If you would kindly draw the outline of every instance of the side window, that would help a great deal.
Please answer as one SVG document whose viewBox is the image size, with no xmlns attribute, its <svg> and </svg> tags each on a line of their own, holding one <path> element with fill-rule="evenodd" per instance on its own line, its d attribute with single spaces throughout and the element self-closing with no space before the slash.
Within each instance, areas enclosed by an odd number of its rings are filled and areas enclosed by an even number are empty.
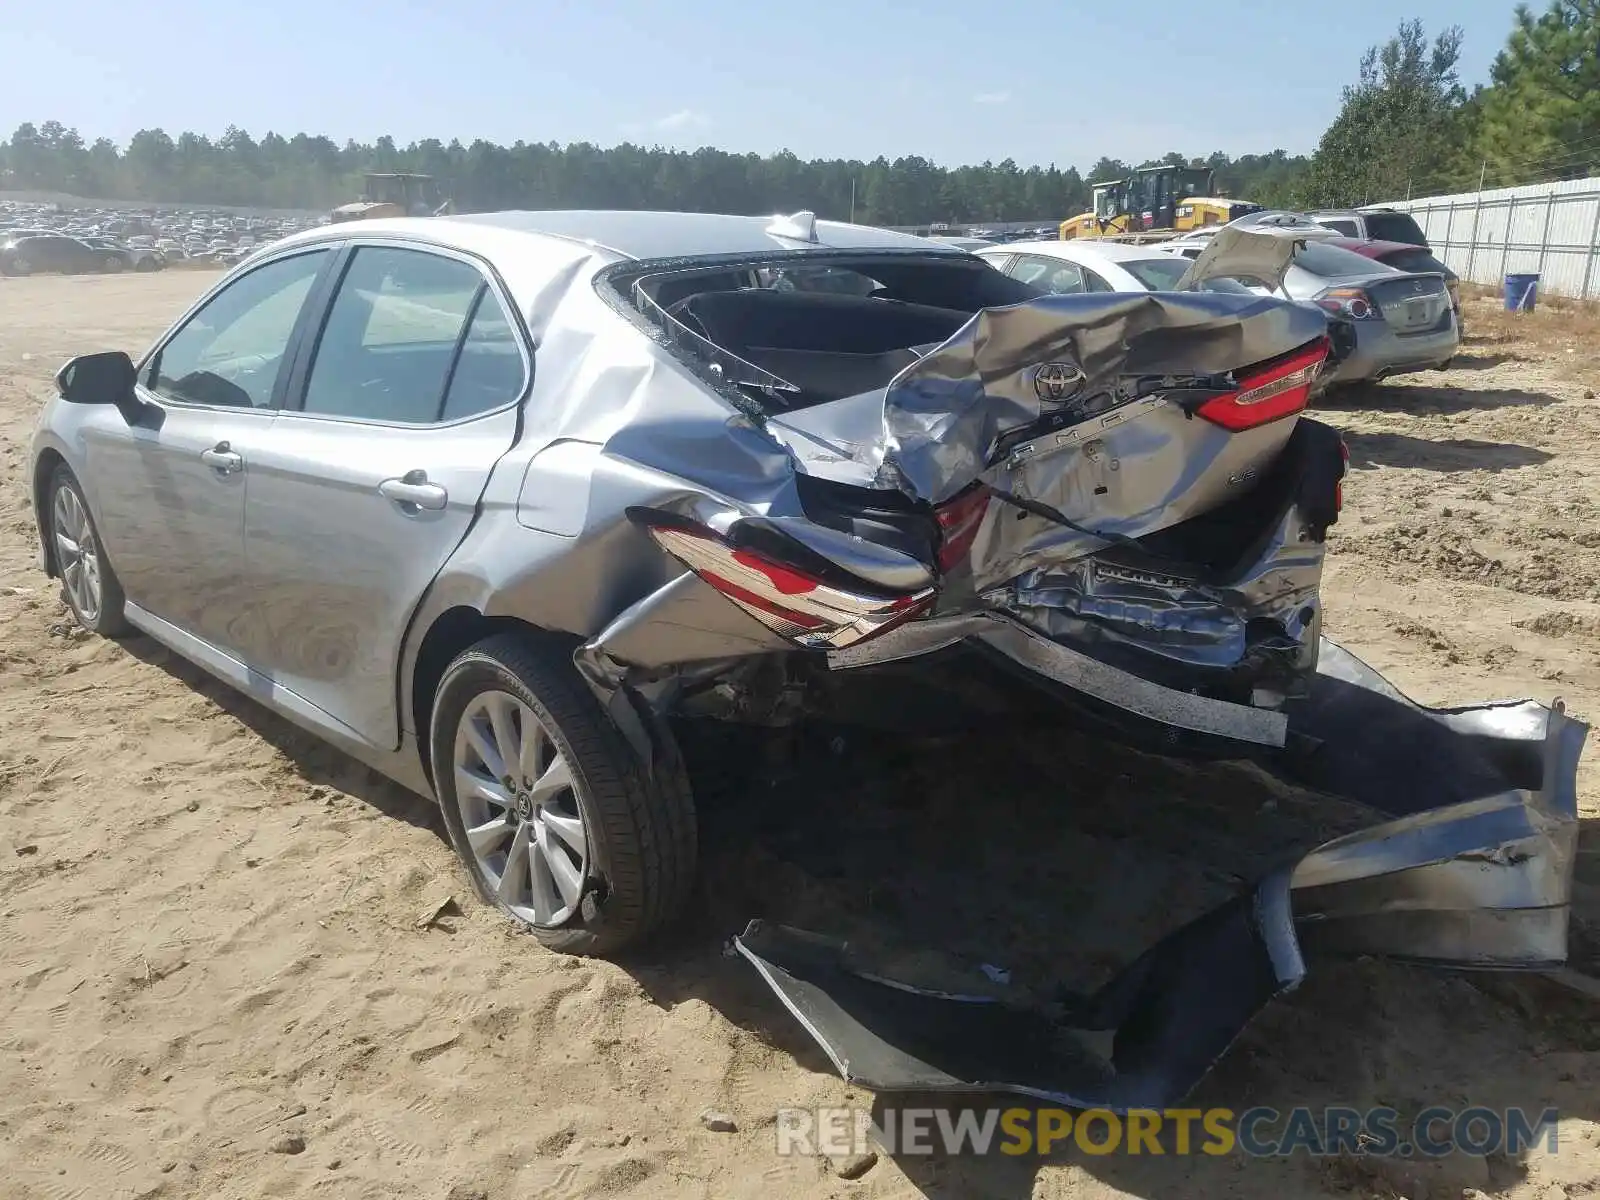
<svg viewBox="0 0 1600 1200">
<path fill-rule="evenodd" d="M 1363 236 L 1357 222 L 1350 220 L 1328 219 L 1321 219 L 1317 223 L 1334 230 L 1347 237 L 1359 239 Z"/>
<path fill-rule="evenodd" d="M 520 397 L 525 381 L 524 363 L 516 334 L 497 296 L 486 287 L 481 293 L 450 378 L 439 420 L 453 421 L 498 408 Z"/>
<path fill-rule="evenodd" d="M 1043 277 L 1042 286 L 1051 294 L 1060 295 L 1081 293 L 1087 290 L 1085 271 L 1079 265 L 1068 263 L 1058 263 Z"/>
<path fill-rule="evenodd" d="M 230 407 L 270 407 L 275 380 L 297 320 L 317 274 L 331 251 L 317 250 L 268 263 L 235 280 L 197 311 L 152 357 L 142 380 L 148 389 L 161 397 L 184 403 Z"/>
<path fill-rule="evenodd" d="M 1115 290 L 1107 281 L 1097 274 L 1087 269 L 1083 269 L 1083 275 L 1086 283 L 1086 287 L 1089 292 L 1111 292 Z"/>
<path fill-rule="evenodd" d="M 356 250 L 341 282 L 318 341 L 301 408 L 307 413 L 408 424 L 427 424 L 439 421 L 446 405 L 446 389 L 464 330 L 482 294 L 492 300 L 481 272 L 464 262 L 427 251 L 368 245 Z M 488 320 L 494 316 L 492 308 L 486 319 L 484 341 L 492 341 Z"/>
<path fill-rule="evenodd" d="M 1034 286 L 1043 287 L 1044 281 L 1053 264 L 1047 259 L 1024 255 L 1016 258 L 1009 268 L 1009 274 L 1021 282 Z"/>
<path fill-rule="evenodd" d="M 1021 255 L 1008 273 L 1020 281 L 1040 289 L 1049 294 L 1077 294 L 1086 290 L 1083 269 L 1074 264 L 1040 256 Z"/>
</svg>

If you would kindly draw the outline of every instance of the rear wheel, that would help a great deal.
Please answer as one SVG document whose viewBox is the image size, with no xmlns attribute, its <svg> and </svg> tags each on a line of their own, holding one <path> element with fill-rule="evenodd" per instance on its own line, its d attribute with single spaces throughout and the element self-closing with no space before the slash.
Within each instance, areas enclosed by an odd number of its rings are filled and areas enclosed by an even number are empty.
<svg viewBox="0 0 1600 1200">
<path fill-rule="evenodd" d="M 72 472 L 64 464 L 56 468 L 51 481 L 48 505 L 48 534 L 57 571 L 62 581 L 62 596 L 77 622 L 85 629 L 105 637 L 115 637 L 129 630 L 124 614 L 125 598 L 121 585 L 104 554 L 86 500 Z"/>
<path fill-rule="evenodd" d="M 32 273 L 32 265 L 26 258 L 14 257 L 7 263 L 7 273 L 16 276 L 26 276 Z"/>
<path fill-rule="evenodd" d="M 612 954 L 637 945 L 679 913 L 692 886 L 696 852 L 695 812 L 687 777 L 675 752 L 650 776 L 584 684 L 563 647 L 517 633 L 488 638 L 459 655 L 446 670 L 436 693 L 431 738 L 434 781 L 452 843 L 482 900 L 499 908 L 554 951 L 591 955 Z"/>
<path fill-rule="evenodd" d="M 117 256 L 108 256 L 104 259 L 103 266 L 106 273 L 120 273 L 124 268 L 125 264 L 123 259 Z"/>
</svg>

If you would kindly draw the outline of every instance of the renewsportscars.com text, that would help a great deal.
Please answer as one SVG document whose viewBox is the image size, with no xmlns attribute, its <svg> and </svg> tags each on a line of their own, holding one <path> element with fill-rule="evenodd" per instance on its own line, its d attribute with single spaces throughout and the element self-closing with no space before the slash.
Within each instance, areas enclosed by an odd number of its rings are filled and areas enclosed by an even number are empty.
<svg viewBox="0 0 1600 1200">
<path fill-rule="evenodd" d="M 1061 1108 L 885 1108 L 876 1122 L 872 1111 L 845 1107 L 779 1109 L 775 1126 L 777 1154 L 844 1156 L 881 1148 L 892 1154 L 1001 1155 L 1045 1155 L 1073 1150 L 1090 1155 L 1245 1155 L 1253 1157 L 1360 1155 L 1377 1156 L 1514 1155 L 1541 1143 L 1551 1154 L 1557 1150 L 1558 1110 L 1427 1107 L 1407 1118 L 1394 1109 L 1328 1106 L 1320 1109 L 1255 1107 L 1238 1112 L 1228 1108 L 1136 1110 L 1121 1115 L 1098 1109 L 1079 1112 Z"/>
</svg>

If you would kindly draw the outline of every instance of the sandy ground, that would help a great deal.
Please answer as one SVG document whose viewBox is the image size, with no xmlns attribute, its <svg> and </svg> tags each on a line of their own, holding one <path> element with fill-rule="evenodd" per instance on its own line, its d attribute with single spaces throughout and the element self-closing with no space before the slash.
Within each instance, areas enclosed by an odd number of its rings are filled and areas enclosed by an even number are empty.
<svg viewBox="0 0 1600 1200">
<path fill-rule="evenodd" d="M 751 775 L 770 800 L 707 810 L 705 912 L 650 961 L 623 966 L 553 957 L 470 900 L 431 808 L 223 689 L 141 637 L 118 645 L 78 636 L 37 566 L 24 475 L 30 431 L 53 369 L 75 351 L 142 347 L 213 277 L 176 272 L 150 277 L 0 280 L 0 1197 L 226 1197 L 760 1197 L 1463 1196 L 1463 1190 L 1548 1200 L 1600 1193 L 1600 1035 L 1592 1010 L 1540 984 L 1482 989 L 1462 979 L 1367 962 L 1326 969 L 1256 1022 L 1203 1086 L 1195 1104 L 1559 1105 L 1564 1115 L 1557 1154 L 1439 1163 L 1056 1156 L 1045 1164 L 886 1156 L 857 1181 L 840 1180 L 823 1161 L 775 1156 L 772 1117 L 779 1106 L 868 1101 L 850 1091 L 722 943 L 751 915 L 777 916 L 824 930 L 886 915 L 909 946 L 942 944 L 947 963 L 1006 962 L 1020 987 L 1097 979 L 1186 911 L 1214 901 L 1252 868 L 1245 832 L 1304 837 L 1326 818 L 1263 799 L 1261 782 L 1224 769 L 1208 775 L 1074 741 L 863 746 Z M 1423 701 L 1561 694 L 1578 713 L 1600 717 L 1600 338 L 1592 316 L 1547 308 L 1513 321 L 1476 299 L 1458 368 L 1345 398 L 1326 415 L 1348 431 L 1354 469 L 1325 587 L 1331 632 Z M 1600 925 L 1600 760 L 1592 744 L 1583 767 L 1578 946 L 1591 955 Z M 708 1107 L 732 1114 L 737 1132 L 709 1132 L 698 1119 Z M 983 797 L 982 838 L 973 839 L 973 797 Z"/>
</svg>

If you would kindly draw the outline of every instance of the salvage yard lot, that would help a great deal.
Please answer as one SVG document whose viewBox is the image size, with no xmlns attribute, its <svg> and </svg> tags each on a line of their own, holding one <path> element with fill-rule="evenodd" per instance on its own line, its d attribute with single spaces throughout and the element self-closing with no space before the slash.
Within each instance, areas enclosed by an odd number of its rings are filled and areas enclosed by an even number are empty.
<svg viewBox="0 0 1600 1200">
<path fill-rule="evenodd" d="M 25 468 L 30 431 L 53 372 L 72 353 L 112 347 L 139 352 L 213 277 L 212 273 L 0 280 L 0 1197 L 506 1196 L 797 1197 L 850 1196 L 1462 1196 L 1462 1189 L 1541 1200 L 1600 1192 L 1600 1022 L 1576 1000 L 1538 981 L 1479 989 L 1463 979 L 1363 961 L 1318 971 L 1253 1025 L 1194 1097 L 1194 1105 L 1560 1107 L 1560 1150 L 1521 1162 L 1459 1158 L 1430 1163 L 1058 1155 L 1041 1164 L 887 1156 L 857 1181 L 840 1180 L 824 1162 L 775 1157 L 772 1118 L 778 1107 L 867 1102 L 851 1092 L 721 940 L 757 915 L 871 936 L 878 920 L 906 975 L 969 982 L 972 963 L 1003 963 L 1021 990 L 1087 984 L 1257 871 L 1262 855 L 1325 819 L 1247 770 L 1172 765 L 1061 736 L 868 745 L 763 762 L 750 788 L 706 802 L 705 914 L 650 960 L 624 966 L 552 957 L 472 900 L 429 807 L 215 684 L 142 637 L 117 645 L 79 636 L 36 564 Z M 1468 338 L 1454 368 L 1339 397 L 1322 415 L 1345 430 L 1353 467 L 1324 585 L 1329 632 L 1424 702 L 1555 694 L 1592 722 L 1600 707 L 1600 314 L 1551 304 L 1513 318 L 1483 295 L 1467 300 Z M 1600 938 L 1600 750 L 1592 737 L 1580 777 L 1578 959 L 1592 971 Z M 709 1132 L 698 1118 L 708 1107 L 733 1115 L 738 1132 Z"/>
</svg>

